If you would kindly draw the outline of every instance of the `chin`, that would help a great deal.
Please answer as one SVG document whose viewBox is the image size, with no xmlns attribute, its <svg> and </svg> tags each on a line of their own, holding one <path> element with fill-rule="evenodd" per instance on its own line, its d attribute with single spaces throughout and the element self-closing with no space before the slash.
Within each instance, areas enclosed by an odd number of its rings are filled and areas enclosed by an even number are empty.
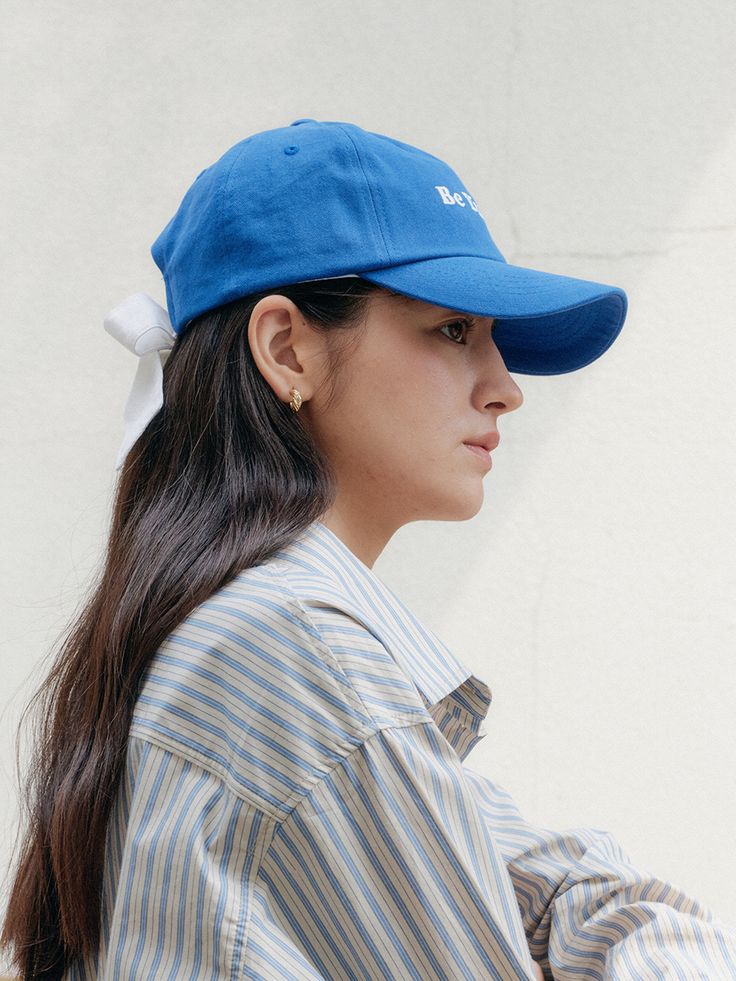
<svg viewBox="0 0 736 981">
<path fill-rule="evenodd" d="M 427 520 L 453 521 L 466 521 L 471 519 L 479 513 L 482 507 L 484 499 L 483 489 L 478 492 L 472 494 L 468 493 L 462 498 L 457 498 L 451 501 L 446 500 L 434 508 L 430 509 L 430 514 Z"/>
</svg>

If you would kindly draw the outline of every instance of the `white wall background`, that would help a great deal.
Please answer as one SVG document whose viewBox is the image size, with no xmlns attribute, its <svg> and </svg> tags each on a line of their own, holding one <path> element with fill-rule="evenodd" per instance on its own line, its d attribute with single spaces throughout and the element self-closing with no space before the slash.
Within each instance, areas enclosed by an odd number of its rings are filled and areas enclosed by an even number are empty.
<svg viewBox="0 0 736 981">
<path fill-rule="evenodd" d="M 135 361 L 102 330 L 103 316 L 126 295 L 144 289 L 165 305 L 163 284 L 148 249 L 198 172 L 244 136 L 303 117 L 348 120 L 432 151 L 454 166 L 477 201 L 498 246 L 510 262 L 620 285 L 629 293 L 629 319 L 615 344 L 598 362 L 574 374 L 549 378 L 515 375 L 525 397 L 524 409 L 500 420 L 501 436 L 481 513 L 468 523 L 419 523 L 400 530 L 374 568 L 494 691 L 487 735 L 467 763 L 504 784 L 530 819 L 552 828 L 588 824 L 612 831 L 637 863 L 675 882 L 736 926 L 736 752 L 732 713 L 736 695 L 736 566 L 734 555 L 736 360 L 736 6 L 729 0 L 702 0 L 697 4 L 612 0 L 396 2 L 123 2 L 113 5 L 76 1 L 6 5 L 2 107 L 2 385 L 2 702 L 0 718 L 0 868 L 5 875 L 17 819 L 14 731 L 23 705 L 45 672 L 44 658 L 73 613 L 104 548 L 124 406 Z"/>
</svg>

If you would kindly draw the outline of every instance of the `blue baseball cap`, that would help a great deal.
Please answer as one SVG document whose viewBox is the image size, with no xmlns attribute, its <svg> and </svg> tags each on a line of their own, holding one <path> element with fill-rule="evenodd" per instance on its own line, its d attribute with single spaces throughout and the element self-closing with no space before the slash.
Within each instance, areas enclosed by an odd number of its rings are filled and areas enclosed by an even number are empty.
<svg viewBox="0 0 736 981">
<path fill-rule="evenodd" d="M 437 157 L 414 146 L 348 122 L 305 119 L 251 135 L 237 143 L 197 176 L 174 215 L 151 246 L 151 253 L 164 278 L 169 319 L 177 335 L 195 316 L 249 294 L 285 285 L 328 278 L 358 276 L 410 297 L 454 310 L 495 318 L 494 340 L 509 372 L 549 375 L 574 371 L 601 357 L 619 334 L 627 313 L 627 296 L 620 287 L 509 264 L 496 246 L 476 201 L 454 169 Z"/>
</svg>

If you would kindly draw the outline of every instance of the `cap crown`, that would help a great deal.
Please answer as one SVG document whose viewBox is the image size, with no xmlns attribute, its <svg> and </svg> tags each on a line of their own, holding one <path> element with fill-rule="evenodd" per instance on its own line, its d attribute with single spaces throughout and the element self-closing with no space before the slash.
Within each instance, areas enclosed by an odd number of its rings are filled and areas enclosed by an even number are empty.
<svg viewBox="0 0 736 981">
<path fill-rule="evenodd" d="M 454 170 L 436 156 L 408 144 L 347 122 L 300 119 L 290 125 L 254 134 L 237 143 L 197 176 L 175 213 L 151 247 L 152 256 L 164 276 L 169 317 L 177 333 L 192 318 L 209 309 L 253 292 L 290 283 L 385 268 L 441 256 L 470 255 L 506 262 L 492 238 L 476 202 Z"/>
</svg>

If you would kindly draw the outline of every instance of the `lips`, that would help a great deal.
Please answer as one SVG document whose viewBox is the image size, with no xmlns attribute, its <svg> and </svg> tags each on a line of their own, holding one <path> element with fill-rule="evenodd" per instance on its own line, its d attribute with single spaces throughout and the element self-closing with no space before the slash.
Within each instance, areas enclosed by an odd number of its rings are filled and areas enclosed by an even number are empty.
<svg viewBox="0 0 736 981">
<path fill-rule="evenodd" d="M 480 446 L 489 452 L 496 448 L 499 444 L 500 440 L 499 432 L 493 431 L 488 433 L 477 436 L 464 441 L 466 444 Z"/>
</svg>

